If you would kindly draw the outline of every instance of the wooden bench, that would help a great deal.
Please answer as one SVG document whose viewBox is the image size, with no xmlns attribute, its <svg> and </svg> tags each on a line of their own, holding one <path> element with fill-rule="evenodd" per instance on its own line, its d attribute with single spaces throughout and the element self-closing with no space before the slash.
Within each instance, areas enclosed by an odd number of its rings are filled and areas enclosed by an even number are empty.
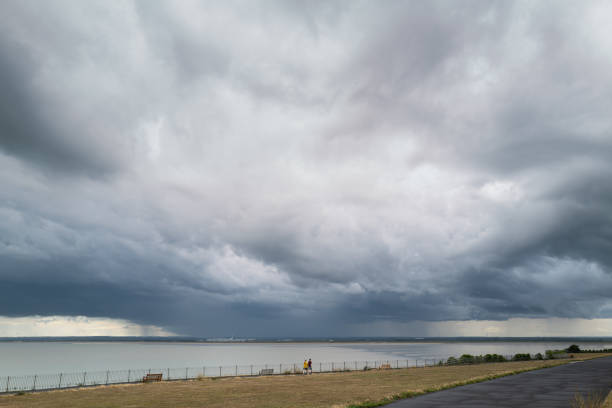
<svg viewBox="0 0 612 408">
<path fill-rule="evenodd" d="M 380 369 L 391 369 L 391 365 L 389 364 L 381 364 L 379 368 Z"/>
<path fill-rule="evenodd" d="M 162 381 L 162 377 L 163 375 L 162 373 L 152 374 L 149 373 L 144 376 L 142 381 L 145 382 L 151 382 L 158 381 Z"/>
<path fill-rule="evenodd" d="M 272 375 L 274 371 L 274 369 L 262 369 L 261 371 L 260 369 L 259 375 Z"/>
</svg>

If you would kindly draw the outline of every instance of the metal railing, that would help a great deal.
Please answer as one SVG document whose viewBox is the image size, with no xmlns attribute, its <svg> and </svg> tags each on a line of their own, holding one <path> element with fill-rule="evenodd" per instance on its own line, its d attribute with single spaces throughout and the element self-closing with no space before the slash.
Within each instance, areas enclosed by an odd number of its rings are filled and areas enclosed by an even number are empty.
<svg viewBox="0 0 612 408">
<path fill-rule="evenodd" d="M 218 366 L 211 366 L 172 368 L 157 368 L 75 372 L 67 373 L 15 376 L 0 377 L 0 393 L 12 393 L 104 385 L 142 382 L 146 374 L 161 373 L 163 381 L 187 380 L 211 377 L 228 377 L 270 375 L 287 375 L 303 373 L 303 363 L 279 363 L 274 364 Z M 426 359 L 407 359 L 364 361 L 319 362 L 312 365 L 312 373 L 352 371 L 357 371 L 386 368 L 390 369 L 411 368 L 418 368 L 432 366 L 448 365 L 448 358 L 428 358 Z M 451 364 L 475 364 L 472 362 L 464 362 L 458 361 Z M 512 360 L 512 355 L 503 355 L 508 361 Z"/>
</svg>

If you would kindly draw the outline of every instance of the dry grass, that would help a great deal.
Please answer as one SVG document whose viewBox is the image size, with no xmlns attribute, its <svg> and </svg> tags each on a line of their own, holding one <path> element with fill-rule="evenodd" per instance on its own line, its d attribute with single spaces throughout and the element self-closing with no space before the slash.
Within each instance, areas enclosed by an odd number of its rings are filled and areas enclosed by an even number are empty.
<svg viewBox="0 0 612 408">
<path fill-rule="evenodd" d="M 602 408 L 612 408 L 612 390 L 608 395 L 602 406 Z"/>
<path fill-rule="evenodd" d="M 606 400 L 606 394 L 594 393 L 590 393 L 585 396 L 577 393 L 571 403 L 571 408 L 605 408 Z"/>
<path fill-rule="evenodd" d="M 299 375 L 209 379 L 194 381 L 166 382 L 102 387 L 0 396 L 0 407 L 25 408 L 114 408 L 160 407 L 177 408 L 208 407 L 260 408 L 289 407 L 303 408 L 328 407 L 344 407 L 369 401 L 377 402 L 394 397 L 402 393 L 422 393 L 459 384 L 487 379 L 526 370 L 561 364 L 569 360 L 481 364 L 477 365 L 418 368 L 321 374 L 306 376 Z M 593 358 L 600 355 L 577 355 L 577 359 Z"/>
</svg>

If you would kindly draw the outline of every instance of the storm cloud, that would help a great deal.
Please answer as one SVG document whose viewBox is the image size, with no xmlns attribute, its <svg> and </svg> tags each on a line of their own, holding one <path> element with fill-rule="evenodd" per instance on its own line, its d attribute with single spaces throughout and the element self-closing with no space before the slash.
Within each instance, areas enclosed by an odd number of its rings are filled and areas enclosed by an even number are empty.
<svg viewBox="0 0 612 408">
<path fill-rule="evenodd" d="M 3 1 L 0 12 L 0 316 L 82 316 L 119 319 L 180 334 L 209 336 L 350 335 L 350 327 L 421 321 L 501 320 L 521 318 L 612 318 L 612 34 L 609 27 L 612 8 L 607 2 L 396 1 L 386 2 L 160 2 Z"/>
</svg>

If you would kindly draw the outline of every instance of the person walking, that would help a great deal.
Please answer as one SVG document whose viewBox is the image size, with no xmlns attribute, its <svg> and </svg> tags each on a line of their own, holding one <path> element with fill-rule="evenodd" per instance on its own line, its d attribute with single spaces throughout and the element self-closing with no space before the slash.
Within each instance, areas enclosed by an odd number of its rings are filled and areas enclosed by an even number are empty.
<svg viewBox="0 0 612 408">
<path fill-rule="evenodd" d="M 308 372 L 308 362 L 305 358 L 303 366 L 303 373 L 305 376 Z"/>
<path fill-rule="evenodd" d="M 308 362 L 308 373 L 311 374 L 312 374 L 312 361 L 309 357 Z"/>
</svg>

